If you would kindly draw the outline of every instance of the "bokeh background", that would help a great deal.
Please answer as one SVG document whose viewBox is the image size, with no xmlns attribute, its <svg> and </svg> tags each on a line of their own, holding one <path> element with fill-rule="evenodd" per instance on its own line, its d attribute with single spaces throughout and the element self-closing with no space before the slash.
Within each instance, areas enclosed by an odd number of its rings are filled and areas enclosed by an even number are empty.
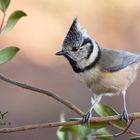
<svg viewBox="0 0 140 140">
<path fill-rule="evenodd" d="M 17 46 L 21 49 L 17 56 L 12 61 L 0 66 L 0 72 L 15 80 L 30 84 L 41 88 L 49 90 L 69 100 L 80 108 L 85 111 L 89 108 L 91 94 L 87 87 L 80 83 L 75 77 L 74 73 L 66 60 L 62 57 L 55 56 L 55 53 L 61 49 L 61 45 L 66 34 L 74 18 L 77 17 L 81 23 L 88 31 L 99 43 L 102 47 L 107 48 L 120 49 L 135 52 L 140 52 L 140 0 L 62 0 L 12 0 L 9 8 L 7 12 L 7 16 L 14 10 L 20 9 L 26 12 L 28 16 L 19 21 L 15 28 L 10 32 L 0 37 L 0 48 L 2 48 L 13 45 Z M 4 112 L 8 111 L 4 119 L 6 126 L 0 125 L 0 128 L 5 127 L 9 127 L 8 122 L 11 122 L 11 127 L 37 123 L 42 123 L 58 121 L 61 113 L 65 111 L 66 117 L 75 117 L 78 115 L 63 105 L 51 98 L 46 96 L 19 88 L 4 82 L 0 80 L 0 111 Z M 50 128 L 46 129 L 33 130 L 29 131 L 5 134 L 0 134 L 0 140 L 16 140 L 18 139 L 23 140 L 44 140 L 48 139 L 53 140 L 57 140 L 56 133 L 57 128 Z M 140 81 L 140 75 L 136 81 L 129 89 L 127 95 L 127 104 L 129 112 L 133 112 L 140 111 L 140 89 L 139 85 Z M 121 112 L 122 106 L 122 96 L 116 97 L 104 97 L 102 102 L 113 106 L 117 111 Z M 139 132 L 140 128 L 140 121 L 136 120 L 131 128 L 135 131 Z M 128 139 L 127 135 L 120 137 L 117 139 Z"/>
</svg>

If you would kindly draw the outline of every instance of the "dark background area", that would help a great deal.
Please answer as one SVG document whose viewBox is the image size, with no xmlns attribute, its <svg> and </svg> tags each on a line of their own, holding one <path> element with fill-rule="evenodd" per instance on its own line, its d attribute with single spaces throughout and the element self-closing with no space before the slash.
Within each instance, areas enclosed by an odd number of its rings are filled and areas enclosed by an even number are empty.
<svg viewBox="0 0 140 140">
<path fill-rule="evenodd" d="M 134 52 L 140 52 L 140 39 L 139 41 L 140 33 L 140 0 L 88 0 L 84 1 L 78 0 L 77 1 L 71 0 L 25 0 L 12 0 L 8 11 L 7 16 L 14 10 L 19 9 L 25 11 L 28 15 L 27 17 L 22 19 L 12 31 L 5 35 L 1 36 L 0 41 L 0 48 L 15 45 L 21 49 L 17 56 L 10 62 L 0 66 L 0 72 L 11 78 L 21 82 L 26 83 L 45 89 L 49 90 L 72 102 L 85 112 L 90 107 L 90 98 L 92 95 L 88 89 L 76 79 L 74 73 L 66 60 L 62 57 L 55 56 L 55 53 L 60 50 L 64 38 L 73 20 L 77 16 L 82 26 L 84 26 L 88 31 L 99 43 L 101 47 L 126 50 Z M 0 111 L 4 112 L 8 111 L 4 119 L 6 126 L 0 125 L 0 128 L 9 127 L 8 122 L 11 122 L 11 127 L 19 126 L 28 124 L 43 123 L 58 121 L 62 112 L 65 112 L 66 117 L 77 117 L 78 115 L 63 105 L 51 98 L 46 96 L 19 88 L 4 82 L 0 80 Z M 53 140 L 57 139 L 56 134 L 57 128 L 48 128 L 46 129 L 42 129 L 20 132 L 5 134 L 0 134 L 0 139 L 5 140 L 44 140 L 48 139 Z M 140 99 L 139 88 L 140 78 L 139 73 L 136 82 L 127 90 L 127 106 L 129 112 L 135 112 L 140 111 L 139 107 L 140 105 L 139 99 Z M 104 97 L 102 102 L 112 106 L 118 111 L 121 112 L 122 108 L 122 99 L 121 95 L 116 97 Z M 135 131 L 139 132 L 140 128 L 140 121 L 136 120 L 131 128 Z M 115 139 L 127 139 L 127 135 Z"/>
</svg>

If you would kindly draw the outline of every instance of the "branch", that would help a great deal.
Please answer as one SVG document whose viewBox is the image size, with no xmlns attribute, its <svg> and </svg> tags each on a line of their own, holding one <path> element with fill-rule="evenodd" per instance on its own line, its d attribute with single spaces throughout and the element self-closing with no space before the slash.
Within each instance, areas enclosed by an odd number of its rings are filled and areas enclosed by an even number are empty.
<svg viewBox="0 0 140 140">
<path fill-rule="evenodd" d="M 136 136 L 140 136 L 140 134 L 135 132 L 133 132 L 133 131 L 128 129 L 126 133 L 129 134 Z M 108 123 L 115 128 L 116 128 L 123 131 L 126 129 L 122 128 L 121 128 L 115 125 L 111 122 Z M 131 121 L 133 121 L 132 119 Z"/>
<path fill-rule="evenodd" d="M 69 101 L 65 99 L 64 99 L 57 95 L 49 91 L 42 89 L 34 87 L 30 85 L 21 83 L 14 80 L 10 79 L 5 76 L 1 74 L 0 75 L 0 79 L 4 81 L 19 87 L 29 90 L 36 92 L 41 93 L 45 95 L 49 96 L 61 103 L 63 104 L 72 110 L 73 110 L 78 114 L 81 116 L 85 115 L 84 114 L 81 110 Z"/>
<path fill-rule="evenodd" d="M 19 87 L 36 92 L 41 93 L 45 95 L 49 96 L 53 98 L 59 102 L 63 104 L 69 108 L 74 111 L 81 116 L 85 115 L 84 114 L 80 109 L 69 101 L 65 99 L 64 99 L 57 95 L 49 91 L 34 87 L 30 85 L 18 82 L 14 80 L 10 79 L 5 76 L 1 74 L 0 75 L 0 79 L 4 81 Z M 40 124 L 27 125 L 11 128 L 2 128 L 0 129 L 0 133 L 7 133 L 21 131 L 25 131 L 34 129 L 45 128 L 55 127 L 64 126 L 79 125 L 83 123 L 82 121 L 70 121 L 66 122 L 56 122 Z M 91 123 L 108 122 L 109 124 L 109 121 L 118 120 L 120 119 L 120 116 L 118 115 L 114 115 L 116 116 L 100 117 L 93 117 L 90 121 Z M 132 120 L 140 119 L 140 112 L 138 112 L 129 115 L 129 119 Z M 136 133 L 129 130 L 126 132 L 135 135 L 140 135 Z M 123 132 L 124 133 L 127 129 Z"/>
<path fill-rule="evenodd" d="M 36 129 L 45 128 L 57 127 L 62 126 L 67 126 L 78 125 L 83 124 L 82 120 L 78 120 L 80 121 L 74 121 L 58 122 L 46 123 L 40 124 L 26 125 L 18 127 L 10 128 L 2 128 L 0 129 L 0 133 L 8 133 L 13 132 L 24 131 Z M 92 120 L 91 118 L 90 123 L 98 123 L 107 122 L 120 120 L 120 115 L 113 115 L 115 116 L 99 117 L 92 117 Z M 140 119 L 140 112 L 135 113 L 129 114 L 129 119 L 131 120 L 135 120 Z"/>
<path fill-rule="evenodd" d="M 3 26 L 6 14 L 4 10 L 3 12 L 3 16 L 2 21 L 0 25 L 0 33 L 1 33 Z"/>
<path fill-rule="evenodd" d="M 131 125 L 133 121 L 134 120 L 130 120 L 130 122 L 126 128 L 122 131 L 118 133 L 114 134 L 106 135 L 99 135 L 91 136 L 89 137 L 96 138 L 104 138 L 113 137 L 117 137 L 123 135 L 126 131 L 127 133 L 127 131 Z"/>
</svg>

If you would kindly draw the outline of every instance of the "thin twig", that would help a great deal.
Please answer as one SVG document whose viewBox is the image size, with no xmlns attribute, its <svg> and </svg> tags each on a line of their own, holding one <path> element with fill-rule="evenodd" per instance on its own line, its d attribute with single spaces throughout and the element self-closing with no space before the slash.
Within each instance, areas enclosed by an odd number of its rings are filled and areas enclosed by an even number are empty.
<svg viewBox="0 0 140 140">
<path fill-rule="evenodd" d="M 19 87 L 33 91 L 44 94 L 45 95 L 49 96 L 60 102 L 65 105 L 72 110 L 73 110 L 78 114 L 81 116 L 85 115 L 84 114 L 80 109 L 67 100 L 64 99 L 53 93 L 49 91 L 34 87 L 30 85 L 24 84 L 8 78 L 5 76 L 1 74 L 0 75 L 0 79 L 4 81 Z M 0 133 L 7 133 L 11 132 L 24 131 L 33 129 L 44 128 L 52 127 L 65 126 L 75 125 L 82 124 L 82 122 L 80 121 L 75 122 L 75 121 L 73 122 L 60 122 L 48 123 L 40 124 L 28 125 L 12 128 L 4 128 L 0 129 Z M 108 122 L 112 120 L 119 120 L 120 118 L 119 114 L 118 116 L 116 115 L 117 116 L 100 117 L 95 117 L 91 119 L 92 124 L 93 123 L 104 122 Z M 134 113 L 129 115 L 129 119 L 131 120 L 140 119 L 140 112 L 136 113 Z M 140 135 L 140 134 L 138 134 L 129 130 L 128 129 L 127 133 L 135 135 Z M 121 132 L 124 133 L 124 131 Z"/>
<path fill-rule="evenodd" d="M 113 135 L 113 137 L 117 137 L 123 135 L 126 131 L 127 133 L 127 131 L 132 124 L 134 120 L 130 120 L 130 122 L 126 128 L 122 131 L 119 133 Z"/>
<path fill-rule="evenodd" d="M 78 120 L 80 121 L 72 121 L 60 122 L 56 122 L 48 123 L 38 124 L 26 125 L 18 127 L 10 128 L 2 128 L 0 129 L 0 133 L 8 133 L 13 132 L 24 131 L 36 129 L 45 128 L 57 127 L 61 126 L 65 126 L 78 125 L 83 124 L 82 120 Z M 115 116 L 99 117 L 93 117 L 90 121 L 90 123 L 94 123 L 93 124 L 97 123 L 108 122 L 113 121 L 120 120 L 120 115 L 113 115 Z M 132 120 L 140 119 L 140 112 L 135 113 L 129 114 L 129 119 Z M 125 132 L 123 131 L 122 131 L 123 133 Z M 125 131 L 127 131 L 126 129 Z"/>
<path fill-rule="evenodd" d="M 5 11 L 3 11 L 3 15 L 1 24 L 0 25 L 0 35 L 3 27 L 3 26 L 6 15 Z"/>
<path fill-rule="evenodd" d="M 140 134 L 135 132 L 133 132 L 133 131 L 128 129 L 126 133 L 129 134 L 136 136 L 140 136 Z M 122 128 L 121 128 L 115 125 L 111 122 L 109 122 L 110 125 L 120 130 L 124 131 L 126 129 Z"/>
<path fill-rule="evenodd" d="M 130 122 L 126 128 L 122 131 L 116 134 L 104 135 L 98 135 L 91 137 L 94 138 L 104 138 L 113 137 L 117 137 L 123 135 L 126 131 L 127 133 L 127 131 L 131 125 L 133 121 L 134 120 L 130 120 Z"/>
<path fill-rule="evenodd" d="M 59 102 L 60 102 L 72 110 L 73 110 L 78 114 L 81 116 L 85 115 L 84 114 L 80 109 L 69 101 L 65 99 L 64 99 L 61 97 L 49 91 L 35 87 L 34 87 L 30 85 L 21 83 L 14 80 L 10 79 L 5 76 L 1 74 L 0 75 L 0 79 L 4 81 L 19 87 L 29 90 L 44 94 L 45 95 L 49 96 L 58 101 Z"/>
<path fill-rule="evenodd" d="M 140 136 L 140 133 L 134 132 L 130 130 L 128 130 L 128 134 L 130 134 L 136 136 Z"/>
<path fill-rule="evenodd" d="M 26 125 L 18 127 L 8 128 L 2 128 L 0 129 L 0 133 L 8 133 L 13 132 L 24 131 L 36 129 L 45 128 L 56 127 L 63 126 L 67 126 L 76 125 L 80 124 L 80 121 L 75 122 L 77 121 L 69 121 L 67 122 L 56 122 L 48 123 L 38 124 Z"/>
</svg>

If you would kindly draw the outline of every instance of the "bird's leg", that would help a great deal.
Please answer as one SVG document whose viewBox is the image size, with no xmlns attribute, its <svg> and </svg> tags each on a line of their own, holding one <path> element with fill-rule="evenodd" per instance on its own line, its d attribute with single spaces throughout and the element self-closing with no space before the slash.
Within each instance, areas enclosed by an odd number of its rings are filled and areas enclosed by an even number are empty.
<svg viewBox="0 0 140 140">
<path fill-rule="evenodd" d="M 123 98 L 123 110 L 121 114 L 121 119 L 127 122 L 129 121 L 128 118 L 128 114 L 126 106 L 126 91 L 124 91 L 122 92 Z"/>
<path fill-rule="evenodd" d="M 83 117 L 83 118 L 82 122 L 86 124 L 88 124 L 90 120 L 90 119 L 92 116 L 92 111 L 93 109 L 95 104 L 100 102 L 101 98 L 101 96 L 100 95 L 96 96 L 98 95 L 94 95 L 94 103 L 92 103 L 92 105 L 88 111 L 87 111 Z"/>
</svg>

